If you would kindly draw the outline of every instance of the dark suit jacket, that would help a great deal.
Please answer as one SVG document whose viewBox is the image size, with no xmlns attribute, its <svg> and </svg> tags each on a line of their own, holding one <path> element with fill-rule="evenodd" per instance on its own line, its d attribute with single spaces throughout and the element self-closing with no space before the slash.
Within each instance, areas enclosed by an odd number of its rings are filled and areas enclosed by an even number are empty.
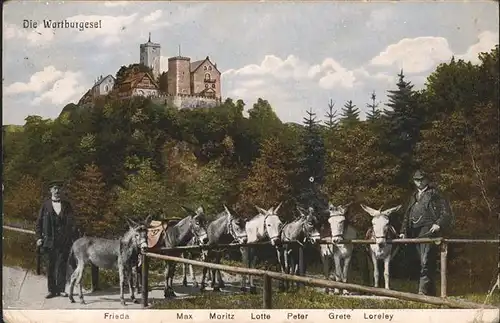
<svg viewBox="0 0 500 323">
<path fill-rule="evenodd" d="M 42 203 L 36 225 L 36 234 L 38 239 L 42 239 L 43 241 L 42 247 L 48 249 L 69 249 L 78 236 L 76 225 L 74 219 L 72 205 L 67 201 L 61 200 L 61 211 L 59 215 L 57 215 L 52 206 L 52 199 L 48 199 Z"/>
<path fill-rule="evenodd" d="M 450 228 L 453 218 L 453 214 L 448 201 L 443 198 L 437 188 L 433 186 L 429 186 L 427 190 L 423 192 L 419 200 L 416 199 L 416 192 L 411 196 L 407 207 L 401 229 L 402 233 L 407 234 L 407 230 L 410 226 L 411 220 L 409 215 L 413 212 L 419 220 L 418 222 L 412 225 L 415 227 L 432 226 L 432 224 L 436 224 L 440 226 L 440 230 L 438 234 L 446 233 Z M 414 205 L 417 203 L 418 201 L 418 205 Z"/>
</svg>

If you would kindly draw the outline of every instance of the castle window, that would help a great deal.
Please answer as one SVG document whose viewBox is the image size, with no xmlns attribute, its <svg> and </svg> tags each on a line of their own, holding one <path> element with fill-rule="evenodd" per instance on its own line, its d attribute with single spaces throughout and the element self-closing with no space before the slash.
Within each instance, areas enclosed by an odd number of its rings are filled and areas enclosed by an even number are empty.
<svg viewBox="0 0 500 323">
<path fill-rule="evenodd" d="M 107 84 L 105 87 L 105 92 L 108 92 L 109 88 Z"/>
<path fill-rule="evenodd" d="M 204 70 L 206 71 L 207 70 L 207 66 L 204 66 Z"/>
<path fill-rule="evenodd" d="M 205 84 L 205 88 L 208 89 L 209 88 L 209 84 Z"/>
<path fill-rule="evenodd" d="M 211 71 L 212 70 L 212 66 L 210 66 L 207 68 Z"/>
<path fill-rule="evenodd" d="M 210 75 L 211 74 L 207 73 L 205 75 L 205 80 L 209 80 L 208 81 L 210 80 Z"/>
<path fill-rule="evenodd" d="M 212 84 L 212 88 L 215 88 L 215 84 Z"/>
</svg>

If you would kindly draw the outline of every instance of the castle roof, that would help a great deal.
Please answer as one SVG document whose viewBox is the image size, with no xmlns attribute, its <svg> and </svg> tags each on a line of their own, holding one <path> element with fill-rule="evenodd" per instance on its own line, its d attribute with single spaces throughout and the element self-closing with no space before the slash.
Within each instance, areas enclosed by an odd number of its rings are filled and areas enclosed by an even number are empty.
<svg viewBox="0 0 500 323">
<path fill-rule="evenodd" d="M 192 62 L 190 66 L 190 69 L 192 72 L 196 70 L 205 60 L 204 58 L 204 60 L 200 60 Z"/>
<path fill-rule="evenodd" d="M 151 81 L 154 86 L 158 87 L 158 86 L 153 78 L 149 73 L 145 72 L 138 72 L 140 73 L 135 73 L 128 76 L 122 83 L 122 84 L 126 84 L 130 83 L 130 87 L 133 88 L 134 88 L 145 78 L 143 77 L 148 77 Z"/>
<path fill-rule="evenodd" d="M 94 85 L 93 87 L 99 86 L 102 82 L 110 77 L 115 81 L 115 78 L 110 74 L 105 77 L 100 78 Z"/>
</svg>

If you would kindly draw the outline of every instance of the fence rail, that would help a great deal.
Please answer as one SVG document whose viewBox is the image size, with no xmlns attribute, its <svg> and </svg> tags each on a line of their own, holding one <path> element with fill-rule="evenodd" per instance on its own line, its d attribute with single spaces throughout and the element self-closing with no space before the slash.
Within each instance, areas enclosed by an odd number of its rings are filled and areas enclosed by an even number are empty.
<svg viewBox="0 0 500 323">
<path fill-rule="evenodd" d="M 263 308 L 271 309 L 272 289 L 271 279 L 285 280 L 307 284 L 321 287 L 336 288 L 368 293 L 383 296 L 394 297 L 401 299 L 454 308 L 496 308 L 495 306 L 485 305 L 472 302 L 451 299 L 432 296 L 421 295 L 360 285 L 340 282 L 309 277 L 299 276 L 264 270 L 239 267 L 216 264 L 176 257 L 146 252 L 143 261 L 143 278 L 142 287 L 143 307 L 148 307 L 148 294 L 149 290 L 147 273 L 149 264 L 148 257 L 171 261 L 235 273 L 259 276 L 263 277 L 264 281 L 263 292 Z"/>
</svg>

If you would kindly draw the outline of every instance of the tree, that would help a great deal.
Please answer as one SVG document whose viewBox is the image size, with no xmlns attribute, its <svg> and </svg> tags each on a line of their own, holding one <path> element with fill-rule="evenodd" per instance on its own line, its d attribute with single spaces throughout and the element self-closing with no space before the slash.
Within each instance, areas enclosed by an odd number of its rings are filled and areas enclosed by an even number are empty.
<svg viewBox="0 0 500 323">
<path fill-rule="evenodd" d="M 328 119 L 325 121 L 325 125 L 329 128 L 327 129 L 332 129 L 336 127 L 338 123 L 337 116 L 337 111 L 333 109 L 335 104 L 332 99 L 328 105 L 329 110 L 325 116 Z"/>
<path fill-rule="evenodd" d="M 359 109 L 357 109 L 355 104 L 354 106 L 352 100 L 348 100 L 342 109 L 341 115 L 341 119 L 340 121 L 343 127 L 349 127 L 354 125 L 358 123 L 359 121 Z"/>
<path fill-rule="evenodd" d="M 83 170 L 78 175 L 76 179 L 69 184 L 69 190 L 71 199 L 73 206 L 76 211 L 76 220 L 79 226 L 86 235 L 95 236 L 101 236 L 110 231 L 109 225 L 110 223 L 109 219 L 105 217 L 106 213 L 106 208 L 108 200 L 108 191 L 101 172 L 95 164 L 85 165 Z"/>
<path fill-rule="evenodd" d="M 373 91 L 370 98 L 371 98 L 371 103 L 367 104 L 367 106 L 369 109 L 369 111 L 367 113 L 367 121 L 373 122 L 379 120 L 381 116 L 381 111 L 378 109 L 379 103 L 376 103 L 376 96 L 375 91 Z"/>
<path fill-rule="evenodd" d="M 307 116 L 303 120 L 305 128 L 303 134 L 302 143 L 303 149 L 300 164 L 300 169 L 298 181 L 299 192 L 298 193 L 298 202 L 307 207 L 312 206 L 316 208 L 324 208 L 326 203 L 325 198 L 320 195 L 320 188 L 324 181 L 324 163 L 325 151 L 323 139 L 319 127 L 319 121 L 316 120 L 316 114 L 311 111 L 307 111 Z"/>
<path fill-rule="evenodd" d="M 404 186 L 408 183 L 413 166 L 412 162 L 414 146 L 418 140 L 422 116 L 421 111 L 418 110 L 416 93 L 413 90 L 413 85 L 404 79 L 403 69 L 401 70 L 397 86 L 397 90 L 388 90 L 388 96 L 389 100 L 386 105 L 391 109 L 384 109 L 384 114 L 385 132 L 384 141 L 386 149 L 400 160 L 401 168 L 401 172 L 397 179 L 398 183 Z"/>
<path fill-rule="evenodd" d="M 292 189 L 292 184 L 291 180 L 294 172 L 293 164 L 294 160 L 294 147 L 287 145 L 279 140 L 279 137 L 269 137 L 263 141 L 261 148 L 260 155 L 252 164 L 248 177 L 241 183 L 239 191 L 240 195 L 239 201 L 237 207 L 243 211 L 252 213 L 256 212 L 254 205 L 257 205 L 266 209 L 279 203 L 284 201 L 283 210 L 291 210 L 290 200 Z"/>
</svg>

